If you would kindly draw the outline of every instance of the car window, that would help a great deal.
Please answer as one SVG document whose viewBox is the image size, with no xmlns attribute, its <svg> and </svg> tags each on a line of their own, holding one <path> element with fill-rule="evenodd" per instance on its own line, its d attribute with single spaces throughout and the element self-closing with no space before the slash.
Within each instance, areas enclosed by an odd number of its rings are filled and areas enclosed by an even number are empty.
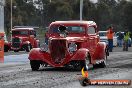
<svg viewBox="0 0 132 88">
<path fill-rule="evenodd" d="M 85 29 L 83 27 L 79 26 L 71 26 L 67 27 L 67 29 L 68 32 L 76 33 L 80 33 L 84 32 Z"/>
<path fill-rule="evenodd" d="M 87 33 L 90 34 L 95 34 L 96 32 L 95 28 L 93 27 L 89 27 Z"/>
<path fill-rule="evenodd" d="M 84 33 L 85 29 L 84 27 L 80 26 L 66 26 L 66 31 L 69 33 Z M 58 28 L 60 27 L 58 26 L 52 26 L 51 28 L 50 26 L 50 31 L 48 32 L 53 33 L 59 33 L 60 32 Z"/>
<path fill-rule="evenodd" d="M 28 31 L 12 31 L 12 35 L 28 35 Z"/>
<path fill-rule="evenodd" d="M 34 31 L 30 31 L 30 35 L 34 35 Z"/>
<path fill-rule="evenodd" d="M 58 26 L 51 26 L 49 32 L 52 33 L 59 33 Z"/>
<path fill-rule="evenodd" d="M 106 32 L 99 32 L 99 36 L 106 36 Z"/>
</svg>

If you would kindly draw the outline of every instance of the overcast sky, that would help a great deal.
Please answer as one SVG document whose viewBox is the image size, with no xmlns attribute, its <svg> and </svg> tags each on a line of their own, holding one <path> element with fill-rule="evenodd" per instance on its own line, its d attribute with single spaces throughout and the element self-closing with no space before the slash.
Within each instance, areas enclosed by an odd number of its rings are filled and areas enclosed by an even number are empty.
<svg viewBox="0 0 132 88">
<path fill-rule="evenodd" d="M 95 3 L 98 1 L 96 0 L 89 0 Z M 126 0 L 129 1 L 131 0 Z"/>
<path fill-rule="evenodd" d="M 98 1 L 96 0 L 89 0 L 95 3 Z"/>
</svg>

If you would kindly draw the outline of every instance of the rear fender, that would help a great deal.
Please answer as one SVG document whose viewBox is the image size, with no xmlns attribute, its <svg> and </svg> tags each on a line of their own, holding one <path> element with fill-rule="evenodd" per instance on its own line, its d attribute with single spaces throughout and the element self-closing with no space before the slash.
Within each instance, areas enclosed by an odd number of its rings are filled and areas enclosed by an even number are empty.
<svg viewBox="0 0 132 88">
<path fill-rule="evenodd" d="M 89 52 L 89 50 L 85 48 L 82 48 L 78 50 L 72 58 L 72 60 L 85 60 L 86 57 Z"/>
<path fill-rule="evenodd" d="M 34 48 L 36 48 L 40 47 L 40 42 L 37 38 L 34 43 Z"/>
<path fill-rule="evenodd" d="M 96 51 L 95 51 L 94 55 L 94 59 L 103 59 L 106 53 L 107 45 L 105 42 L 99 42 L 97 45 Z"/>
<path fill-rule="evenodd" d="M 97 46 L 105 50 L 107 48 L 107 44 L 104 42 L 99 42 Z"/>
</svg>

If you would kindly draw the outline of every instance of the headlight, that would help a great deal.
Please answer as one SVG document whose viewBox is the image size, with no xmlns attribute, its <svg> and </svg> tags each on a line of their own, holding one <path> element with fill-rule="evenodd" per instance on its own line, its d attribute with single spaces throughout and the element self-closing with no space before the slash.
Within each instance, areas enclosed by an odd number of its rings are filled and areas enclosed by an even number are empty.
<svg viewBox="0 0 132 88">
<path fill-rule="evenodd" d="M 48 45 L 45 43 L 43 43 L 40 47 L 41 52 L 42 51 L 46 51 L 44 52 L 48 51 Z"/>
<path fill-rule="evenodd" d="M 73 52 L 77 50 L 77 45 L 74 43 L 70 43 L 69 46 L 68 50 L 69 48 L 69 52 Z"/>
</svg>

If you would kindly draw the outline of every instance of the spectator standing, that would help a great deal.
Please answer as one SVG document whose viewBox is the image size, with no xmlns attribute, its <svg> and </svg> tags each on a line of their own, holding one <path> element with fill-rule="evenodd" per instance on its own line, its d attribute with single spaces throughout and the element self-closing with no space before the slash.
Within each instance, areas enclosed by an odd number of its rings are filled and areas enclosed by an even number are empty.
<svg viewBox="0 0 132 88">
<path fill-rule="evenodd" d="M 120 32 L 122 31 L 119 31 L 118 38 L 118 46 L 121 47 L 122 47 L 123 43 L 124 34 L 122 33 Z"/>
<path fill-rule="evenodd" d="M 128 51 L 128 42 L 130 37 L 130 33 L 127 29 L 124 34 L 124 42 L 123 47 L 123 51 Z"/>
<path fill-rule="evenodd" d="M 112 52 L 113 48 L 113 34 L 114 36 L 113 28 L 114 27 L 110 26 L 107 31 L 107 36 L 108 42 L 109 52 Z"/>
</svg>

